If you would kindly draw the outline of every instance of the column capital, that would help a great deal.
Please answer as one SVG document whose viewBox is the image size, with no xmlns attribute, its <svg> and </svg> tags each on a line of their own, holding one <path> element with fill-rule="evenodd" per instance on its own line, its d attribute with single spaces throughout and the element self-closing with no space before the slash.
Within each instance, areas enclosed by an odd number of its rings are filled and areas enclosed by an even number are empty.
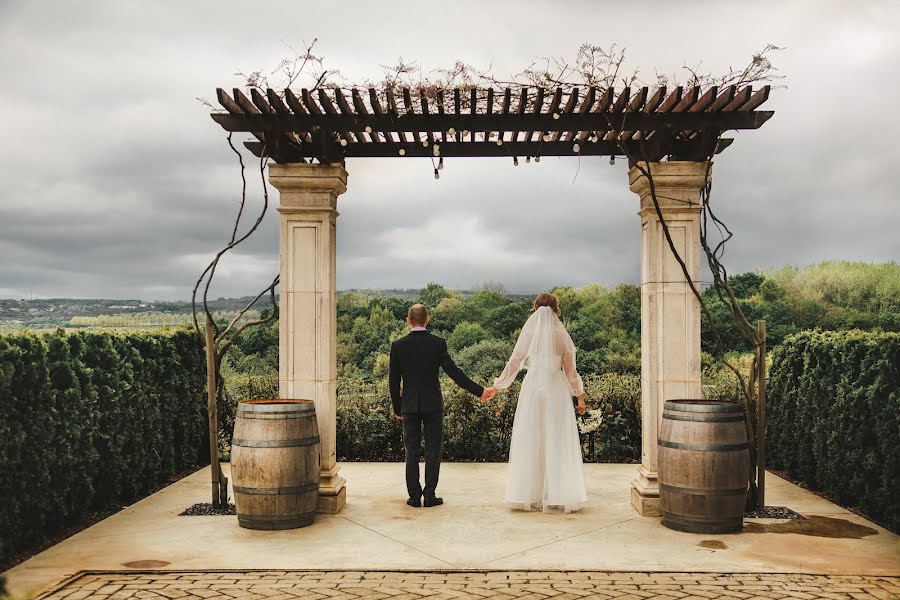
<svg viewBox="0 0 900 600">
<path fill-rule="evenodd" d="M 269 166 L 269 181 L 280 193 L 280 204 L 279 211 L 306 210 L 336 210 L 336 197 L 346 191 L 348 174 L 343 165 L 339 163 L 327 164 L 293 163 L 291 164 L 274 164 Z"/>
<path fill-rule="evenodd" d="M 674 161 L 646 163 L 642 161 L 629 169 L 629 189 L 640 197 L 641 215 L 656 214 L 648 179 L 639 166 L 651 175 L 660 209 L 668 213 L 687 212 L 687 213 L 700 212 L 700 194 L 707 181 L 707 169 L 711 173 L 712 162 L 708 161 Z"/>
</svg>

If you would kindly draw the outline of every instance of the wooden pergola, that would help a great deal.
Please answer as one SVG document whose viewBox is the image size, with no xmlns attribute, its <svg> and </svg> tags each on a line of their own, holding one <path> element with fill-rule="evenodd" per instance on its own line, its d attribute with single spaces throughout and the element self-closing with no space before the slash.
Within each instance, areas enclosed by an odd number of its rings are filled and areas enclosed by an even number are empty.
<svg viewBox="0 0 900 600">
<path fill-rule="evenodd" d="M 711 159 L 734 141 L 723 132 L 760 128 L 775 113 L 757 109 L 769 99 L 770 87 L 732 86 L 603 89 L 591 87 L 493 89 L 489 88 L 367 90 L 330 88 L 300 91 L 263 89 L 216 91 L 223 110 L 210 116 L 227 131 L 253 135 L 244 145 L 258 157 L 270 159 L 267 178 L 280 193 L 280 302 L 279 397 L 314 399 L 321 441 L 320 454 L 319 511 L 336 514 L 345 505 L 347 489 L 336 460 L 336 246 L 337 198 L 347 190 L 346 158 L 365 157 L 426 157 L 439 161 L 446 157 L 505 157 L 513 159 L 548 156 L 626 156 L 629 160 L 629 188 L 640 198 L 642 459 L 631 488 L 632 504 L 641 515 L 659 515 L 660 505 L 657 471 L 657 438 L 666 399 L 701 398 L 700 306 L 684 273 L 699 287 L 702 195 L 711 175 Z M 670 241 L 684 262 L 684 268 L 671 256 Z"/>
<path fill-rule="evenodd" d="M 225 111 L 210 116 L 227 131 L 252 133 L 257 139 L 245 144 L 256 156 L 266 155 L 279 164 L 308 162 L 333 163 L 356 157 L 461 157 L 622 156 L 626 154 L 651 162 L 662 160 L 705 160 L 729 146 L 734 139 L 719 137 L 727 130 L 757 129 L 775 113 L 757 110 L 769 97 L 770 85 L 754 91 L 751 86 L 731 87 L 651 88 L 598 89 L 594 87 L 548 90 L 541 88 L 504 89 L 476 88 L 411 92 L 408 88 L 379 92 L 372 88 L 365 92 L 336 88 L 280 92 L 251 88 L 249 97 L 236 87 L 230 96 L 220 87 L 216 97 Z"/>
</svg>

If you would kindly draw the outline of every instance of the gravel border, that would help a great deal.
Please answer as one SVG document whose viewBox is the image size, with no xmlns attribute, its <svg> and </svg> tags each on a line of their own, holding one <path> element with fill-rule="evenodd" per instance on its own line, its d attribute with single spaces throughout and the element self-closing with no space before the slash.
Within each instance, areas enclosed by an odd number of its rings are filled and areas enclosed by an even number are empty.
<svg viewBox="0 0 900 600">
<path fill-rule="evenodd" d="M 236 516 L 236 509 L 234 504 L 229 504 L 223 507 L 219 507 L 215 506 L 210 503 L 197 503 L 178 514 L 181 516 Z"/>
</svg>

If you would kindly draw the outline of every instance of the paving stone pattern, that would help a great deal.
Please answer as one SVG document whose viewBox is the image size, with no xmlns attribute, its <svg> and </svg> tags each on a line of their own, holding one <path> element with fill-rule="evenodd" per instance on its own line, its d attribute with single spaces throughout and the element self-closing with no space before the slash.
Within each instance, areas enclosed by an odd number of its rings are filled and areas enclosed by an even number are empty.
<svg viewBox="0 0 900 600">
<path fill-rule="evenodd" d="M 407 572 L 291 571 L 175 572 L 156 571 L 140 573 L 89 573 L 78 576 L 45 596 L 41 600 L 122 599 L 183 599 L 228 598 L 282 600 L 354 599 L 483 598 L 573 599 L 578 598 L 663 599 L 678 598 L 691 600 L 713 598 L 883 599 L 900 598 L 900 577 L 774 574 L 646 573 L 622 572 Z"/>
</svg>

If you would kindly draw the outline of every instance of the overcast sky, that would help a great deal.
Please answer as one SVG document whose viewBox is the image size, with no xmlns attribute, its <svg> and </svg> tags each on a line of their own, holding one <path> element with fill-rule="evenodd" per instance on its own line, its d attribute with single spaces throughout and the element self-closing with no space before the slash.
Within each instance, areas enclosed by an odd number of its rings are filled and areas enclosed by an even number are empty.
<svg viewBox="0 0 900 600">
<path fill-rule="evenodd" d="M 897 116 L 900 12 L 897 2 L 610 2 L 590 1 L 320 2 L 57 2 L 1 0 L 0 5 L 0 102 L 4 139 L 0 152 L 0 297 L 83 297 L 185 299 L 202 265 L 229 234 L 239 190 L 239 171 L 222 132 L 196 98 L 240 83 L 234 72 L 273 67 L 294 46 L 318 36 L 317 51 L 350 79 L 378 78 L 383 64 L 414 59 L 426 70 L 447 66 L 458 59 L 502 73 L 517 72 L 535 56 L 573 55 L 581 42 L 625 45 L 631 65 L 667 72 L 701 61 L 708 72 L 744 65 L 752 53 L 769 42 L 788 47 L 773 59 L 786 78 L 764 107 L 777 113 L 761 130 L 741 132 L 714 167 L 714 202 L 735 233 L 726 258 L 732 272 L 840 259 L 879 261 L 900 259 L 897 170 L 900 165 L 900 120 Z M 422 287 L 429 280 L 464 289 L 486 280 L 501 281 L 512 291 L 536 291 L 557 284 L 636 282 L 639 276 L 639 219 L 623 161 L 565 158 L 515 166 L 506 159 L 452 159 L 436 182 L 428 159 L 350 159 L 348 192 L 338 199 L 338 288 Z M 277 214 L 273 211 L 254 240 L 222 266 L 213 296 L 254 294 L 277 270 Z"/>
</svg>

